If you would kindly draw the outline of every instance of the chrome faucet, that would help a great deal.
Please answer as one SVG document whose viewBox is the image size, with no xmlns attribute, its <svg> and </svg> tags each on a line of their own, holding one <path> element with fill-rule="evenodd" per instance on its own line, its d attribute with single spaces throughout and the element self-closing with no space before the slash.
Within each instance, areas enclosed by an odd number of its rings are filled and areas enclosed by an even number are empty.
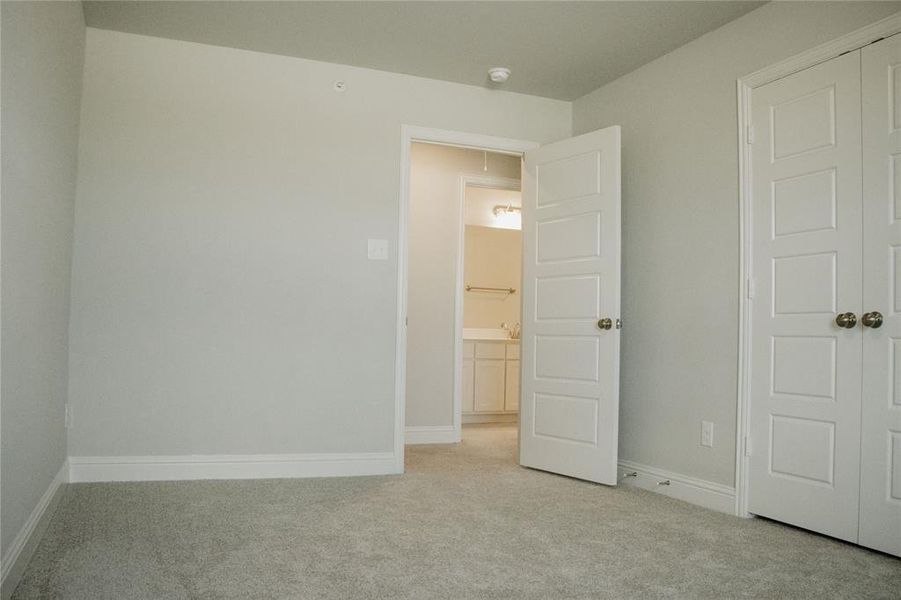
<svg viewBox="0 0 901 600">
<path fill-rule="evenodd" d="M 500 326 L 503 329 L 507 331 L 510 339 L 519 339 L 521 334 L 521 326 L 520 322 L 516 322 L 512 327 L 505 323 L 501 323 Z"/>
</svg>

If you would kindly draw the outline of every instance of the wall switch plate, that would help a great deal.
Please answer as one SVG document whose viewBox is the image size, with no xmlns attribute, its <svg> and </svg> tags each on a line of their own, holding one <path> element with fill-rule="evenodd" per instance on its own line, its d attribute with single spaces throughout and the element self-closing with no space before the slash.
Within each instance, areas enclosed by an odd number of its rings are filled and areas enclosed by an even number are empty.
<svg viewBox="0 0 901 600">
<path fill-rule="evenodd" d="M 702 421 L 701 442 L 701 446 L 708 447 L 713 447 L 714 435 L 714 426 L 713 422 L 707 421 Z"/>
<path fill-rule="evenodd" d="M 388 240 L 380 239 L 368 239 L 368 258 L 371 260 L 388 260 Z"/>
</svg>

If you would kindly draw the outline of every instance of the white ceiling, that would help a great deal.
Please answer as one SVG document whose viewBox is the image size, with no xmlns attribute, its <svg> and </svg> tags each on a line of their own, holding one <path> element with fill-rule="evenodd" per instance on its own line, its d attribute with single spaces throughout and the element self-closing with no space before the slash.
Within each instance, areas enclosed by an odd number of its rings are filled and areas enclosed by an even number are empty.
<svg viewBox="0 0 901 600">
<path fill-rule="evenodd" d="M 733 1 L 609 2 L 372 2 L 130 1 L 89 1 L 84 4 L 86 23 L 91 27 L 225 46 L 403 73 L 473 85 L 490 86 L 486 70 L 492 66 L 509 66 L 514 73 L 503 89 L 571 101 L 759 6 L 764 2 Z"/>
</svg>

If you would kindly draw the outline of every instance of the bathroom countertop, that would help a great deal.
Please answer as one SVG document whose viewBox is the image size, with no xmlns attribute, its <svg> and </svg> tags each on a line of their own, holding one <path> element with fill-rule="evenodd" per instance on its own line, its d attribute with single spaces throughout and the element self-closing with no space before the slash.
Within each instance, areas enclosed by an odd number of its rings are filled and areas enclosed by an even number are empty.
<svg viewBox="0 0 901 600">
<path fill-rule="evenodd" d="M 502 329 L 476 328 L 464 328 L 463 333 L 463 339 L 469 341 L 485 341 L 514 342 L 519 343 L 520 338 L 510 338 L 509 334 L 506 330 Z"/>
</svg>

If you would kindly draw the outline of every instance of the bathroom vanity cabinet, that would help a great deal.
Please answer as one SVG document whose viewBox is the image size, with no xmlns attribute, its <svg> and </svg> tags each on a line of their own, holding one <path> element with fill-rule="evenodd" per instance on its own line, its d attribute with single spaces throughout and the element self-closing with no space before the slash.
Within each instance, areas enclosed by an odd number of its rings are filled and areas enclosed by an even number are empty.
<svg viewBox="0 0 901 600">
<path fill-rule="evenodd" d="M 478 415 L 495 416 L 515 415 L 519 408 L 520 348 L 519 340 L 477 340 L 464 338 L 463 346 L 462 391 L 462 411 L 464 417 Z"/>
</svg>

